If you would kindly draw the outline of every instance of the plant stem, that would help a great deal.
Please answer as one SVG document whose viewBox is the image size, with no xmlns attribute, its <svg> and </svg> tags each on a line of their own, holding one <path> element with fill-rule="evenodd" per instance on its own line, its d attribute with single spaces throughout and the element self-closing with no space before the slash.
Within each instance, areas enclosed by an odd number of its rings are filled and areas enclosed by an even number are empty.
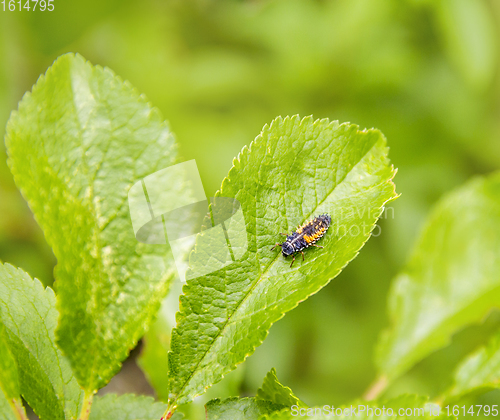
<svg viewBox="0 0 500 420">
<path fill-rule="evenodd" d="M 88 420 L 93 400 L 94 392 L 90 391 L 85 391 L 85 394 L 82 409 L 79 418 L 79 420 Z"/>
<path fill-rule="evenodd" d="M 18 420 L 28 420 L 28 419 L 25 412 L 24 407 L 19 399 L 11 399 L 13 400 L 9 401 L 15 415 Z"/>
<path fill-rule="evenodd" d="M 167 407 L 167 408 L 161 419 L 162 420 L 168 420 L 171 418 L 175 411 L 177 407 L 175 406 L 171 406 L 170 403 Z"/>
<path fill-rule="evenodd" d="M 369 401 L 375 399 L 383 393 L 387 387 L 389 383 L 389 382 L 386 376 L 380 376 L 373 382 L 364 394 L 363 397 L 364 400 Z"/>
</svg>

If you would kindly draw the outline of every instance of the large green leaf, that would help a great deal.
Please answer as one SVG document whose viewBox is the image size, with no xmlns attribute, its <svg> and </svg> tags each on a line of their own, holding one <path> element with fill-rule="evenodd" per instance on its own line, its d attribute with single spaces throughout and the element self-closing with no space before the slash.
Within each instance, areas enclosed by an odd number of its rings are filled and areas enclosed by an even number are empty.
<svg viewBox="0 0 500 420">
<path fill-rule="evenodd" d="M 397 277 L 390 292 L 389 309 L 392 326 L 383 335 L 379 344 L 377 359 L 380 372 L 389 379 L 395 378 L 435 350 L 445 346 L 456 331 L 471 323 L 478 322 L 494 307 L 500 305 L 500 173 L 484 178 L 476 178 L 443 199 L 437 205 L 429 218 L 406 268 Z"/>
<path fill-rule="evenodd" d="M 249 245 L 247 251 L 238 261 L 216 272 L 189 280 L 184 287 L 176 326 L 172 335 L 172 351 L 169 356 L 171 376 L 171 408 L 191 400 L 244 360 L 265 338 L 271 325 L 299 303 L 326 285 L 351 260 L 366 241 L 385 203 L 395 197 L 394 185 L 391 181 L 394 171 L 387 158 L 386 140 L 377 129 L 359 131 L 357 126 L 322 120 L 313 121 L 312 117 L 301 119 L 297 116 L 277 119 L 265 127 L 249 148 L 244 147 L 216 196 L 237 198 L 242 207 L 246 227 L 241 227 Z M 282 232 L 288 232 L 311 217 L 326 212 L 332 216 L 332 226 L 320 243 L 325 249 L 314 248 L 307 251 L 305 261 L 298 259 L 291 269 L 289 260 L 284 260 L 278 250 L 270 251 Z M 201 234 L 196 248 L 199 253 L 207 252 Z M 196 261 L 196 251 L 190 259 Z"/>
<path fill-rule="evenodd" d="M 485 392 L 500 387 L 500 333 L 496 333 L 487 345 L 479 349 L 468 357 L 457 369 L 453 387 L 445 394 L 446 398 L 450 403 L 470 394 Z"/>
<path fill-rule="evenodd" d="M 28 274 L 7 264 L 0 264 L 0 319 L 5 327 L 5 337 L 18 367 L 20 391 L 22 396 L 42 420 L 76 419 L 80 409 L 83 393 L 72 373 L 69 363 L 55 344 L 55 330 L 58 318 L 56 307 L 56 298 L 52 289 L 43 287 L 39 280 L 32 280 Z"/>
<path fill-rule="evenodd" d="M 16 182 L 31 208 L 58 260 L 55 273 L 60 321 L 57 333 L 59 345 L 70 360 L 76 377 L 88 394 L 106 384 L 120 368 L 121 363 L 143 334 L 166 292 L 171 275 L 166 271 L 172 266 L 167 245 L 147 245 L 136 241 L 130 218 L 127 195 L 132 185 L 151 173 L 172 165 L 176 155 L 175 141 L 158 110 L 154 108 L 128 84 L 106 69 L 92 66 L 79 56 L 68 54 L 59 58 L 23 99 L 9 120 L 6 139 L 10 166 Z"/>
<path fill-rule="evenodd" d="M 207 420 L 257 420 L 262 416 L 283 409 L 283 405 L 253 397 L 251 398 L 240 398 L 234 397 L 222 401 L 218 399 L 212 400 L 206 404 L 206 416 Z"/>
<path fill-rule="evenodd" d="M 283 385 L 279 382 L 276 374 L 276 370 L 273 368 L 268 373 L 264 379 L 262 386 L 257 390 L 257 397 L 264 400 L 268 400 L 274 403 L 284 405 L 289 407 L 296 405 L 303 407 L 307 407 L 308 406 L 295 396 L 293 392 L 290 388 Z"/>
<path fill-rule="evenodd" d="M 167 406 L 163 403 L 155 402 L 154 398 L 129 394 L 118 396 L 114 394 L 107 394 L 104 396 L 95 398 L 92 406 L 92 410 L 90 414 L 89 420 L 158 420 Z M 171 420 L 180 420 L 183 416 L 177 412 Z"/>
</svg>

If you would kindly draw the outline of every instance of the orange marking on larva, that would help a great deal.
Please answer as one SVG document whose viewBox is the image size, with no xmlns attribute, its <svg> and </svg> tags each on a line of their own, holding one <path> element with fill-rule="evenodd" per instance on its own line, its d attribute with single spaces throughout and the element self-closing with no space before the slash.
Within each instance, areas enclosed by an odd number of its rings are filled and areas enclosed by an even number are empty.
<svg viewBox="0 0 500 420">
<path fill-rule="evenodd" d="M 282 246 L 282 253 L 284 257 L 293 256 L 293 260 L 290 266 L 291 268 L 295 259 L 295 254 L 301 251 L 303 255 L 303 250 L 314 244 L 325 235 L 328 230 L 331 220 L 330 216 L 325 213 L 318 217 L 312 218 L 296 228 L 295 232 L 290 233 L 282 244 L 278 244 L 273 247 L 272 250 L 278 245 Z"/>
</svg>

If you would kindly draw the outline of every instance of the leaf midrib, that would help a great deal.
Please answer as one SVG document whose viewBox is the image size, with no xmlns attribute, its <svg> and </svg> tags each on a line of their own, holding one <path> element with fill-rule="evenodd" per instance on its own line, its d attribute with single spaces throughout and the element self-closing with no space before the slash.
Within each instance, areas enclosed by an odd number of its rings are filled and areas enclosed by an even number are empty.
<svg viewBox="0 0 500 420">
<path fill-rule="evenodd" d="M 99 268 L 103 267 L 101 240 L 100 239 L 102 232 L 98 222 L 99 218 L 93 202 L 94 194 L 94 186 L 97 175 L 112 144 L 109 144 L 102 156 L 100 162 L 96 165 L 95 171 L 91 171 L 88 162 L 86 155 L 86 149 L 82 146 L 78 147 L 81 151 L 80 156 L 80 160 L 85 173 L 91 175 L 89 180 L 90 196 L 93 198 L 89 202 L 88 212 L 92 217 L 93 222 L 92 231 L 98 233 L 91 236 L 94 240 L 92 245 L 97 251 L 97 261 Z M 95 108 L 94 107 L 83 127 L 78 116 L 77 98 L 75 92 L 73 67 L 69 68 L 69 77 L 71 80 L 70 87 L 72 95 L 73 113 L 74 111 L 79 128 L 78 136 L 80 141 L 81 146 L 83 143 L 83 134 L 91 120 L 91 116 Z M 96 329 L 92 341 L 98 344 L 102 326 L 101 317 L 104 311 L 102 299 L 99 294 L 92 293 L 92 296 L 98 299 L 90 299 L 95 301 L 98 316 L 90 315 L 94 321 Z M 94 385 L 97 361 L 101 359 L 98 350 L 99 346 L 91 346 L 91 356 L 93 360 L 88 381 L 89 388 L 84 391 L 93 391 L 95 387 Z M 97 280 L 99 285 L 102 284 L 102 271 L 100 268 L 97 273 Z M 69 193 L 75 198 L 80 199 L 72 193 L 71 188 L 69 188 Z M 95 97 L 95 93 L 92 89 L 92 96 Z M 92 76 L 95 71 L 91 68 Z M 111 118 L 107 115 L 108 120 Z"/>
<path fill-rule="evenodd" d="M 171 405 L 174 406 L 179 396 L 189 382 L 197 371 L 199 366 L 215 343 L 223 333 L 229 324 L 229 322 L 233 316 L 239 309 L 259 283 L 265 278 L 268 272 L 279 258 L 281 253 L 277 253 L 275 257 L 271 260 L 269 264 L 261 274 L 258 279 L 249 289 L 237 305 L 235 309 L 227 319 L 222 327 L 217 334 L 208 348 L 199 360 L 197 364 L 176 395 Z M 329 193 L 326 194 L 322 201 L 317 204 L 313 210 L 306 216 L 304 220 L 307 220 L 324 202 L 328 198 L 334 193 L 336 189 L 345 179 L 372 150 L 376 147 L 380 140 L 376 140 L 370 148 L 360 158 L 345 174 L 343 178 L 338 182 L 334 186 Z M 221 193 L 222 189 L 216 193 L 216 195 Z M 344 150 L 350 140 L 343 147 Z M 256 252 L 255 254 L 257 259 L 259 254 Z M 339 166 L 337 162 L 337 171 Z"/>
</svg>

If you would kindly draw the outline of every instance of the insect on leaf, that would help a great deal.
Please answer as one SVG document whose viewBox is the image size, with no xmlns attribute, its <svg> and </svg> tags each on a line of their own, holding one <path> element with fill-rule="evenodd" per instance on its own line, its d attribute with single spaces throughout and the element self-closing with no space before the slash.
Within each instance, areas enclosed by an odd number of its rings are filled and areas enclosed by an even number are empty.
<svg viewBox="0 0 500 420">
<path fill-rule="evenodd" d="M 238 225 L 240 235 L 245 237 L 248 249 L 237 261 L 218 271 L 188 280 L 183 290 L 176 327 L 173 331 L 169 363 L 171 375 L 171 408 L 190 401 L 244 360 L 265 338 L 271 325 L 309 296 L 324 287 L 357 253 L 366 241 L 385 204 L 396 196 L 392 179 L 395 172 L 388 160 L 386 141 L 378 129 L 360 131 L 356 125 L 296 117 L 278 118 L 268 125 L 249 147 L 245 147 L 236 159 L 217 196 L 235 198 L 241 205 L 245 223 Z M 292 267 L 277 250 L 271 251 L 271 247 L 280 239 L 279 232 L 289 232 L 312 217 L 327 212 L 332 220 L 328 233 L 317 243 L 325 249 L 311 248 L 306 250 L 305 261 L 299 258 Z M 197 247 L 190 260 L 196 260 L 196 253 L 208 253 L 203 234 L 198 237 Z"/>
</svg>

